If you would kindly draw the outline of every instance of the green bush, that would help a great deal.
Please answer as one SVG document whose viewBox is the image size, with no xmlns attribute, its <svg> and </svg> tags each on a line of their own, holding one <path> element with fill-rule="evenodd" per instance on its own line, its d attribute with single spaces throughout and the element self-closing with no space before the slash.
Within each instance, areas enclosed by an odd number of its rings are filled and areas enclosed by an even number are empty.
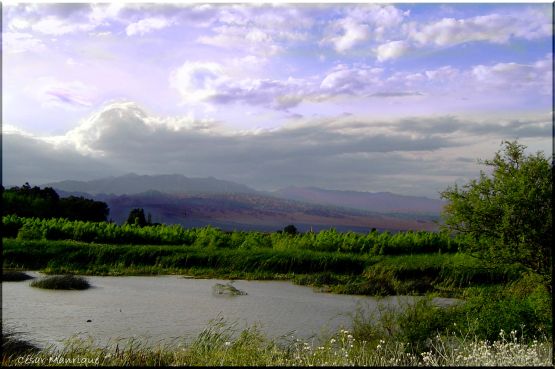
<svg viewBox="0 0 555 369">
<path fill-rule="evenodd" d="M 51 276 L 42 278 L 31 282 L 30 286 L 40 288 L 46 289 L 65 290 L 82 290 L 90 288 L 90 284 L 85 278 L 71 275 L 65 275 L 63 276 Z"/>
</svg>

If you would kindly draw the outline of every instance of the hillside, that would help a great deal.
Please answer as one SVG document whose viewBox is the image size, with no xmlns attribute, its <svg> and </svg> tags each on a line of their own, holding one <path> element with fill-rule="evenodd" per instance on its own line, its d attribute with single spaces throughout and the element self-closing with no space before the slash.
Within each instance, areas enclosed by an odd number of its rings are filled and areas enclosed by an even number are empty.
<svg viewBox="0 0 555 369">
<path fill-rule="evenodd" d="M 329 190 L 311 187 L 289 187 L 273 192 L 274 195 L 282 198 L 324 205 L 331 205 L 345 207 L 382 213 L 404 213 L 439 214 L 444 206 L 444 201 L 421 197 L 400 195 L 387 192 L 378 192 L 374 193 L 368 192 L 344 191 Z"/>
<path fill-rule="evenodd" d="M 133 194 L 141 193 L 152 190 L 170 194 L 183 193 L 256 193 L 256 191 L 242 184 L 217 179 L 212 177 L 206 178 L 191 178 L 176 174 L 170 175 L 139 175 L 132 173 L 117 177 L 110 177 L 88 181 L 82 181 L 68 180 L 59 182 L 43 184 L 44 186 L 53 187 L 54 189 L 61 190 L 68 192 L 79 192 L 93 194 L 98 194 L 102 193 L 118 195 Z"/>
<path fill-rule="evenodd" d="M 89 181 L 65 181 L 47 184 L 64 196 L 74 195 L 83 196 L 106 202 L 110 209 L 110 218 L 119 223 L 125 222 L 131 208 L 142 208 L 151 215 L 154 223 L 181 224 L 187 227 L 195 227 L 209 225 L 225 229 L 274 231 L 292 223 L 301 231 L 326 229 L 332 227 L 342 231 L 352 230 L 366 233 L 373 228 L 381 230 L 437 230 L 436 224 L 442 204 L 439 200 L 383 193 L 371 193 L 348 191 L 335 191 L 312 188 L 300 188 L 292 187 L 270 193 L 257 191 L 245 185 L 213 178 L 190 178 L 180 175 L 159 175 L 153 176 L 130 174 L 120 177 L 112 177 Z"/>
</svg>

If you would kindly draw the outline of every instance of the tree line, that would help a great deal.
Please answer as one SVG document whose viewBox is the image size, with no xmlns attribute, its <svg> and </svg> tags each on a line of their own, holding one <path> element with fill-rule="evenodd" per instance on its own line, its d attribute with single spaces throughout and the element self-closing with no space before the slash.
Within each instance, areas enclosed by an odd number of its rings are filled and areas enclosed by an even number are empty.
<svg viewBox="0 0 555 369">
<path fill-rule="evenodd" d="M 0 188 L 2 195 L 2 215 L 16 215 L 22 217 L 51 218 L 63 218 L 71 220 L 91 221 L 96 222 L 107 221 L 109 213 L 109 207 L 105 202 L 97 201 L 82 197 L 72 196 L 61 198 L 53 188 L 49 187 L 41 188 L 37 186 L 32 187 L 26 182 L 22 187 L 17 186 L 6 189 L 1 185 Z"/>
</svg>

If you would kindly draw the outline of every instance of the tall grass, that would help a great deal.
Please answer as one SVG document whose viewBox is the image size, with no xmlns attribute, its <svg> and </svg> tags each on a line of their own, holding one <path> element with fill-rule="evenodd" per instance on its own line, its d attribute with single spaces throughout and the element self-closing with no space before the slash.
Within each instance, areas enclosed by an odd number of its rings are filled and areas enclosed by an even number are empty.
<svg viewBox="0 0 555 369">
<path fill-rule="evenodd" d="M 363 366 L 493 366 L 547 366 L 552 364 L 552 343 L 544 339 L 528 342 L 515 331 L 509 333 L 501 332 L 497 339 L 491 342 L 460 335 L 437 335 L 431 339 L 430 349 L 423 351 L 414 350 L 410 344 L 386 339 L 373 343 L 356 339 L 351 332 L 343 329 L 319 343 L 304 341 L 291 336 L 288 340 L 268 339 L 255 325 L 235 334 L 227 325 L 211 324 L 191 342 L 181 342 L 174 344 L 162 344 L 152 347 L 132 339 L 126 344 L 114 343 L 98 347 L 93 340 L 69 339 L 61 350 L 51 347 L 26 358 L 32 359 L 25 362 L 25 356 L 4 354 L 3 365 L 8 366 L 28 365 L 43 366 L 47 365 L 144 366 Z"/>
<path fill-rule="evenodd" d="M 302 249 L 242 248 L 233 249 L 196 246 L 120 245 L 95 244 L 71 241 L 61 241 L 4 239 L 3 257 L 5 267 L 22 267 L 30 269 L 39 269 L 50 274 L 118 275 L 155 274 L 188 274 L 200 277 L 216 277 L 230 279 L 290 279 L 299 284 L 310 285 L 335 293 L 378 295 L 423 293 L 434 291 L 447 296 L 460 294 L 461 289 L 474 285 L 502 284 L 517 279 L 521 272 L 518 268 L 511 266 L 490 268 L 474 258 L 460 254 L 441 254 L 437 253 L 393 256 L 376 256 L 336 252 L 325 252 Z"/>
</svg>

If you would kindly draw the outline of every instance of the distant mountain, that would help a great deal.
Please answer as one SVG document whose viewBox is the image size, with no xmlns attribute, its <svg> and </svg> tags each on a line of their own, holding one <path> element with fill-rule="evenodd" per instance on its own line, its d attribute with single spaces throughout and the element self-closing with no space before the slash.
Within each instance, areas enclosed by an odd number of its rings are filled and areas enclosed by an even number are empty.
<svg viewBox="0 0 555 369">
<path fill-rule="evenodd" d="M 171 194 L 178 194 L 185 193 L 189 194 L 234 193 L 256 193 L 257 191 L 242 184 L 217 179 L 212 177 L 206 178 L 191 178 L 176 174 L 172 175 L 139 175 L 132 173 L 123 176 L 115 177 L 111 177 L 88 181 L 65 180 L 60 182 L 50 183 L 44 185 L 61 191 L 95 194 L 111 194 L 118 195 L 143 193 L 151 190 Z"/>
<path fill-rule="evenodd" d="M 106 202 L 110 209 L 110 219 L 123 224 L 132 208 L 142 208 L 153 216 L 151 221 L 168 224 L 180 224 L 186 227 L 196 227 L 210 225 L 226 230 L 251 230 L 274 231 L 293 223 L 300 231 L 326 229 L 332 227 L 342 231 L 352 230 L 366 232 L 373 228 L 381 230 L 437 230 L 436 222 L 444 202 L 422 197 L 404 196 L 387 193 L 374 193 L 291 187 L 270 193 L 260 192 L 245 185 L 213 178 L 190 178 L 180 175 L 145 175 L 130 174 L 118 177 L 112 177 L 89 181 L 65 181 L 42 185 L 52 187 L 62 196 L 76 195 Z"/>
<path fill-rule="evenodd" d="M 387 192 L 379 192 L 375 193 L 367 192 L 327 190 L 313 187 L 289 187 L 273 192 L 274 195 L 281 198 L 323 205 L 330 205 L 381 213 L 404 213 L 427 214 L 434 214 L 439 215 L 445 205 L 444 201 L 422 197 L 399 195 Z"/>
<path fill-rule="evenodd" d="M 156 191 L 149 191 L 144 193 L 127 195 L 99 194 L 86 196 L 107 203 L 110 209 L 110 218 L 120 224 L 126 220 L 131 208 L 142 208 L 153 217 L 151 221 L 168 224 L 180 224 L 187 228 L 210 225 L 225 230 L 245 230 L 276 231 L 292 223 L 301 231 L 328 229 L 333 227 L 340 231 L 349 231 L 368 232 L 373 228 L 392 231 L 405 230 L 437 230 L 437 225 L 430 218 L 402 217 L 372 213 L 353 209 L 343 209 L 283 199 L 261 194 L 200 194 L 196 195 L 186 194 L 166 194 Z M 60 196 L 68 196 L 76 193 L 60 191 Z"/>
</svg>

